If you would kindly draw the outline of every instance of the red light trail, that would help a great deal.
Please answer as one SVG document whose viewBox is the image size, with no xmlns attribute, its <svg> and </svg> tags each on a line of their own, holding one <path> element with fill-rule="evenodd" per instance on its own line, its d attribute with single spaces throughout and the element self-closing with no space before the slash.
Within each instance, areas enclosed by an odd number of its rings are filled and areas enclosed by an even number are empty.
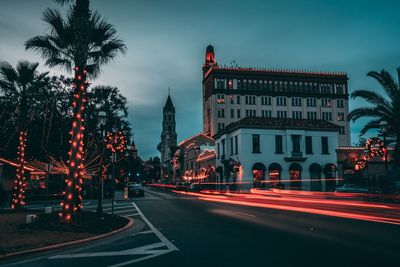
<svg viewBox="0 0 400 267">
<path fill-rule="evenodd" d="M 214 190 L 204 190 L 200 192 L 188 192 L 176 190 L 170 190 L 174 193 L 193 196 L 200 200 L 206 201 L 253 207 L 279 210 L 305 213 L 349 219 L 400 225 L 400 205 L 392 203 L 376 203 L 357 200 L 356 198 L 364 194 L 325 192 L 297 191 L 293 190 L 268 190 L 252 189 L 250 193 L 243 193 L 225 192 Z M 165 187 L 171 189 L 175 189 L 175 185 L 164 185 L 154 184 L 153 186 Z"/>
</svg>

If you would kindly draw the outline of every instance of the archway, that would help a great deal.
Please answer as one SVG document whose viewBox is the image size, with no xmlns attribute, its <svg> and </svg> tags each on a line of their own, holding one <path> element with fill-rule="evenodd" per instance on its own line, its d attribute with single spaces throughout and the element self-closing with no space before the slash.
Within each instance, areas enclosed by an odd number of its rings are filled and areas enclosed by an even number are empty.
<svg viewBox="0 0 400 267">
<path fill-rule="evenodd" d="M 301 177 L 302 167 L 300 164 L 296 163 L 292 163 L 289 168 L 290 181 L 290 185 L 291 189 L 300 190 L 302 189 L 302 184 Z"/>
<path fill-rule="evenodd" d="M 327 164 L 326 164 L 324 168 L 325 181 L 326 187 L 326 191 L 332 191 L 335 189 L 336 185 L 337 171 L 337 167 L 335 164 L 331 163 Z"/>
<path fill-rule="evenodd" d="M 254 164 L 252 168 L 253 180 L 253 186 L 254 188 L 258 188 L 265 187 L 265 174 L 266 168 L 264 164 L 259 162 L 258 162 Z"/>
<path fill-rule="evenodd" d="M 311 183 L 311 191 L 321 191 L 322 189 L 321 176 L 322 168 L 320 164 L 314 163 L 310 165 L 309 170 Z"/>
<path fill-rule="evenodd" d="M 282 169 L 280 165 L 277 163 L 273 163 L 269 165 L 268 169 L 268 173 L 270 185 L 271 188 L 282 187 L 282 186 L 280 182 L 281 178 L 281 173 Z"/>
</svg>

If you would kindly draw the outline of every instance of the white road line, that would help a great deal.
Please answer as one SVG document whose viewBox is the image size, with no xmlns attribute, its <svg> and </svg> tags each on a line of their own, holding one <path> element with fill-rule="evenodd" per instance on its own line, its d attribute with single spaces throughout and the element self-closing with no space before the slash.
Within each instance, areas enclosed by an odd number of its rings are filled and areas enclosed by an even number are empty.
<svg viewBox="0 0 400 267">
<path fill-rule="evenodd" d="M 154 233 L 171 251 L 178 250 L 179 250 L 176 246 L 171 243 L 161 232 L 152 225 L 150 221 L 146 218 L 137 205 L 133 202 L 132 203 L 132 204 L 135 208 L 141 217 L 146 223 Z"/>
<path fill-rule="evenodd" d="M 142 234 L 146 234 L 153 233 L 153 231 L 152 230 L 148 230 L 146 231 L 142 231 L 137 233 L 133 233 L 132 236 L 134 236 Z"/>
<path fill-rule="evenodd" d="M 153 254 L 149 250 L 161 247 L 166 246 L 163 242 L 160 242 L 156 243 L 139 247 L 120 251 L 104 252 L 83 253 L 75 254 L 63 254 L 50 257 L 48 258 L 51 259 L 62 259 L 69 258 L 96 257 L 117 256 L 135 255 L 140 254 Z M 159 251 L 154 252 L 159 254 Z"/>
<path fill-rule="evenodd" d="M 124 266 L 130 264 L 131 264 L 142 261 L 156 257 L 170 252 L 170 250 L 165 250 L 165 251 L 155 254 L 147 256 L 137 259 L 125 262 L 120 263 L 113 265 L 107 266 L 110 267 L 117 267 Z"/>
</svg>

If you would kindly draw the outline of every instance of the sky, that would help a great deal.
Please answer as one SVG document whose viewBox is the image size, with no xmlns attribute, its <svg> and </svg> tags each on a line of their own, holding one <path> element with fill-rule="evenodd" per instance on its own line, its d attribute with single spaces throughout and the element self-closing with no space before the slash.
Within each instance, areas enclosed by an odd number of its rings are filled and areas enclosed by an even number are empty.
<svg viewBox="0 0 400 267">
<path fill-rule="evenodd" d="M 167 97 L 169 86 L 176 111 L 178 142 L 202 130 L 201 67 L 204 60 L 205 49 L 208 44 L 214 45 L 218 63 L 227 65 L 234 60 L 240 66 L 335 71 L 347 72 L 349 79 L 349 90 L 368 89 L 383 92 L 378 84 L 366 75 L 368 71 L 385 69 L 394 74 L 400 65 L 400 15 L 400 1 L 340 0 L 271 1 L 265 0 L 228 1 L 222 0 L 181 0 L 91 0 L 91 8 L 97 10 L 117 29 L 119 37 L 125 41 L 129 52 L 103 67 L 101 76 L 93 83 L 116 86 L 128 100 L 129 116 L 140 157 L 145 159 L 159 154 L 156 148 L 160 140 L 162 109 Z M 25 51 L 23 43 L 28 39 L 49 29 L 41 19 L 42 12 L 48 7 L 63 9 L 52 0 L 0 0 L 0 61 L 7 61 L 14 65 L 22 59 L 41 63 L 40 71 L 49 70 L 42 59 L 32 51 Z M 356 142 L 365 119 L 351 125 L 352 142 Z M 366 104 L 358 100 L 351 100 L 350 110 Z M 58 69 L 51 69 L 53 74 L 66 74 Z"/>
</svg>

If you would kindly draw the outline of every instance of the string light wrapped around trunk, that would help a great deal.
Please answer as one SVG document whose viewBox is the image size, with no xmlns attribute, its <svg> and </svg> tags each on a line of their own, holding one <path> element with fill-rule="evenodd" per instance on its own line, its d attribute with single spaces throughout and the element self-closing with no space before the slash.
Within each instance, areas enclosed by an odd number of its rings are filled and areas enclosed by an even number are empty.
<svg viewBox="0 0 400 267">
<path fill-rule="evenodd" d="M 11 209 L 15 209 L 21 207 L 25 205 L 25 196 L 26 180 L 24 172 L 25 162 L 25 154 L 26 140 L 27 132 L 23 131 L 21 131 L 19 137 L 18 158 L 17 157 L 18 166 L 16 172 L 16 177 L 14 181 L 13 194 L 13 198 L 11 204 Z"/>
<path fill-rule="evenodd" d="M 105 139 L 106 144 L 106 148 L 110 150 L 113 153 L 119 152 L 122 153 L 126 150 L 127 142 L 126 137 L 124 133 L 120 131 L 115 131 L 117 132 L 109 132 L 106 136 L 106 141 Z"/>
<path fill-rule="evenodd" d="M 75 74 L 73 84 L 72 86 L 74 90 L 73 97 L 73 107 L 72 128 L 70 132 L 71 137 L 70 142 L 70 151 L 68 152 L 69 158 L 67 162 L 69 168 L 68 177 L 65 181 L 66 185 L 66 189 L 64 193 L 64 200 L 61 204 L 62 210 L 59 214 L 63 219 L 64 222 L 69 222 L 78 211 L 82 209 L 82 198 L 81 194 L 83 181 L 83 177 L 84 139 L 85 128 L 84 123 L 85 107 L 88 82 L 86 81 L 87 73 L 85 69 L 76 66 L 74 69 Z"/>
</svg>

